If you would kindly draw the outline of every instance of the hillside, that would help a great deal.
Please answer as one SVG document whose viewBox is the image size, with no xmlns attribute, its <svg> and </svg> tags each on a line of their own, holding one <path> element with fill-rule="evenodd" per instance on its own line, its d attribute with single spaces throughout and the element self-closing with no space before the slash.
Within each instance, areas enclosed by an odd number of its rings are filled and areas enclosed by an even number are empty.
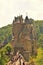
<svg viewBox="0 0 43 65">
<path fill-rule="evenodd" d="M 41 20 L 39 20 L 35 21 L 35 22 L 37 34 L 37 39 L 39 46 L 43 47 L 43 20 L 39 21 Z"/>
<path fill-rule="evenodd" d="M 4 27 L 0 28 L 0 43 L 3 43 L 5 39 L 9 42 L 11 41 L 12 37 L 12 24 L 10 25 L 8 25 Z M 35 23 L 37 36 L 37 40 L 39 45 L 42 46 L 43 46 L 43 20 L 39 21 L 41 20 L 36 20 L 38 21 L 34 21 Z"/>
<path fill-rule="evenodd" d="M 0 28 L 0 43 L 3 43 L 6 38 L 9 42 L 10 41 L 12 34 L 12 25 L 7 25 L 7 26 Z"/>
</svg>

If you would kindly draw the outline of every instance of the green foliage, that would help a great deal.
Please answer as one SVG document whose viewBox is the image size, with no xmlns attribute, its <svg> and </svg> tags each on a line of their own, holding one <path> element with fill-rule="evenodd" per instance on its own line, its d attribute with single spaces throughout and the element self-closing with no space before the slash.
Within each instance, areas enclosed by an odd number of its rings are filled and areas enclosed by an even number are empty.
<svg viewBox="0 0 43 65">
<path fill-rule="evenodd" d="M 9 36 L 12 36 L 12 25 L 10 25 L 0 28 L 0 42 L 3 43 L 3 41 L 7 38 L 9 38 Z M 9 41 L 9 40 L 8 39 L 8 41 Z"/>
<path fill-rule="evenodd" d="M 35 22 L 36 30 L 37 36 L 38 46 L 43 47 L 43 28 L 41 32 L 41 29 L 43 27 L 43 20 L 38 20 L 36 21 Z M 40 27 L 41 27 L 41 28 L 40 28 Z"/>
<path fill-rule="evenodd" d="M 8 53 L 9 55 L 11 51 L 11 47 L 9 46 L 7 46 L 6 49 Z"/>
<path fill-rule="evenodd" d="M 34 59 L 36 63 L 36 65 L 43 65 L 43 48 L 39 48 L 38 50 L 38 54 L 36 58 Z"/>
<path fill-rule="evenodd" d="M 12 49 L 12 47 L 10 43 L 9 43 L 1 49 L 0 50 L 0 64 L 2 65 L 6 65 L 6 64 L 10 59 L 11 58 L 7 55 L 6 54 L 7 51 L 11 51 Z"/>
<path fill-rule="evenodd" d="M 1 59 L 0 57 L 0 65 L 4 65 Z"/>
</svg>

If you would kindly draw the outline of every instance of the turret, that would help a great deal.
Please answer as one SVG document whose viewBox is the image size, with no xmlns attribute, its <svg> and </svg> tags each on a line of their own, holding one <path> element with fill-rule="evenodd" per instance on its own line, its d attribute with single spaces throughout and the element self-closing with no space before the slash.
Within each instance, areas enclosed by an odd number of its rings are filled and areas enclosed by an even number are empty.
<svg viewBox="0 0 43 65">
<path fill-rule="evenodd" d="M 25 19 L 25 23 L 32 24 L 33 19 L 30 18 L 29 20 L 28 16 L 26 16 Z"/>
<path fill-rule="evenodd" d="M 13 22 L 14 24 L 17 23 L 23 23 L 23 20 L 22 15 L 20 16 L 18 16 L 14 18 Z"/>
</svg>

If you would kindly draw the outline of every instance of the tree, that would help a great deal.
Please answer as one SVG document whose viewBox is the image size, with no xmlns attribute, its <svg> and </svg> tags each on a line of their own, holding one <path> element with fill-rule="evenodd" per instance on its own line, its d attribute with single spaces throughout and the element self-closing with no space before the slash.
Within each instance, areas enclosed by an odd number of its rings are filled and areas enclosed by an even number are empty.
<svg viewBox="0 0 43 65">
<path fill-rule="evenodd" d="M 7 46 L 6 49 L 8 53 L 8 55 L 10 55 L 11 49 L 11 47 L 9 46 Z"/>
</svg>

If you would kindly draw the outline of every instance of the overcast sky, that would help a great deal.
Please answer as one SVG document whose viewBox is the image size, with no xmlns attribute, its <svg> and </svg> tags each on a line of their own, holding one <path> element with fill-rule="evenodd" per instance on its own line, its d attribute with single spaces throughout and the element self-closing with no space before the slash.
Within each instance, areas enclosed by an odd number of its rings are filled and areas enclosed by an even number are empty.
<svg viewBox="0 0 43 65">
<path fill-rule="evenodd" d="M 29 18 L 32 18 L 36 20 L 38 19 L 43 20 L 43 0 L 0 0 L 0 27 L 2 27 L 8 24 L 11 24 L 13 20 L 14 16 L 16 16 L 22 14 L 24 18 L 26 16 L 26 12 Z"/>
</svg>

